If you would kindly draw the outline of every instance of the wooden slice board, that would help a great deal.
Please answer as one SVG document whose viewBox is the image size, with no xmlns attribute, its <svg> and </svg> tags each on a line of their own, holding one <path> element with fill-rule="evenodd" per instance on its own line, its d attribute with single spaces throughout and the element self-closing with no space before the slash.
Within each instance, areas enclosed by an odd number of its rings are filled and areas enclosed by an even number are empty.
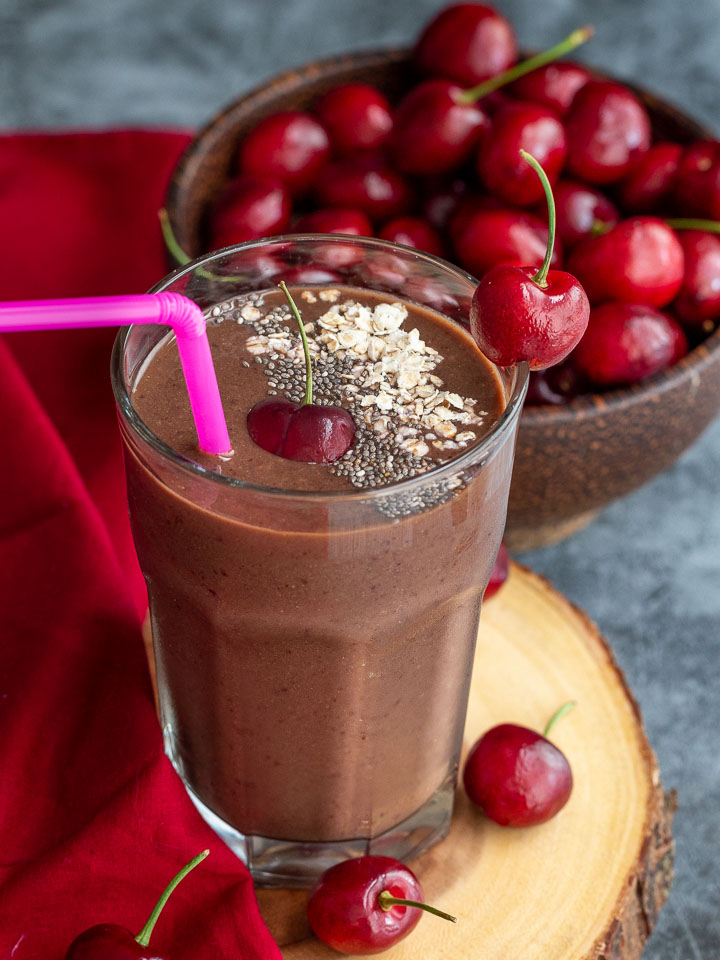
<svg viewBox="0 0 720 960">
<path fill-rule="evenodd" d="M 506 720 L 541 729 L 558 706 L 571 699 L 578 704 L 554 729 L 552 738 L 570 759 L 575 785 L 569 803 L 554 820 L 537 827 L 519 830 L 497 827 L 472 808 L 460 789 L 450 837 L 413 863 L 428 901 L 460 918 L 457 925 L 426 915 L 408 938 L 382 955 L 389 960 L 634 960 L 640 956 L 672 881 L 673 845 L 670 830 L 675 794 L 663 795 L 655 757 L 644 734 L 639 711 L 605 641 L 592 623 L 539 576 L 514 564 L 507 584 L 483 609 L 465 733 L 466 748 L 488 727 Z M 258 890 L 261 911 L 287 960 L 331 960 L 339 955 L 311 937 L 305 918 L 305 891 Z"/>
</svg>

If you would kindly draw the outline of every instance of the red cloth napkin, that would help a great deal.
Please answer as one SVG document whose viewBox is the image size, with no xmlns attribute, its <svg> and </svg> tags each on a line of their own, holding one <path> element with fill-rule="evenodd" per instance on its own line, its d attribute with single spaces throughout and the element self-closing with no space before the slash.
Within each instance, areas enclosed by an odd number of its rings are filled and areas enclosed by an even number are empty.
<svg viewBox="0 0 720 960">
<path fill-rule="evenodd" d="M 150 940 L 157 952 L 176 960 L 228 957 L 234 960 L 279 960 L 280 952 L 260 918 L 249 874 L 199 817 L 163 753 L 139 628 L 146 601 L 129 534 L 120 449 L 108 373 L 111 330 L 8 335 L 0 344 L 0 854 L 0 957 L 15 960 L 60 960 L 76 934 L 97 922 L 116 922 L 138 933 L 164 886 L 184 863 L 207 846 L 212 854 L 176 889 Z M 0 300 L 142 292 L 167 272 L 156 215 L 170 171 L 188 137 L 180 134 L 125 131 L 95 134 L 17 136 L 0 139 Z"/>
</svg>

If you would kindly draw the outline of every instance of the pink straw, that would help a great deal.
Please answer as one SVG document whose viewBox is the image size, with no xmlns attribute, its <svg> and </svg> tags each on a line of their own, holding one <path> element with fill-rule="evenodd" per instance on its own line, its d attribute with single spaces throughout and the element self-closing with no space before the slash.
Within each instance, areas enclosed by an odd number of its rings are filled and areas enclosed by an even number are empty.
<svg viewBox="0 0 720 960">
<path fill-rule="evenodd" d="M 186 296 L 167 292 L 151 294 L 55 300 L 21 301 L 0 303 L 0 332 L 10 332 L 118 326 L 147 323 L 170 326 L 175 334 L 200 448 L 205 452 L 216 455 L 233 453 L 231 446 L 206 331 L 206 321 L 200 308 Z"/>
</svg>

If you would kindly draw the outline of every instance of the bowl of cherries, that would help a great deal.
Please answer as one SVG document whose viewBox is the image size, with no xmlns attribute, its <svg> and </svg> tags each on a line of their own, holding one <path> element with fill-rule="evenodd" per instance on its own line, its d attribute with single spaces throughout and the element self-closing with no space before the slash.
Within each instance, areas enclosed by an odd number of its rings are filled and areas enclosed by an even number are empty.
<svg viewBox="0 0 720 960">
<path fill-rule="evenodd" d="M 541 163 L 552 186 L 557 214 L 553 264 L 579 278 L 592 307 L 586 334 L 562 364 L 533 373 L 520 425 L 507 525 L 508 540 L 517 550 L 551 543 L 580 529 L 605 505 L 635 489 L 672 464 L 713 419 L 720 406 L 720 143 L 688 116 L 653 95 L 566 58 L 593 34 L 583 27 L 541 54 L 520 55 L 512 25 L 493 8 L 476 2 L 449 5 L 424 27 L 412 48 L 350 54 L 309 64 L 276 77 L 228 106 L 197 135 L 179 161 L 169 187 L 162 225 L 174 260 L 264 236 L 297 233 L 368 235 L 411 246 L 456 263 L 478 280 L 502 264 L 540 268 L 548 239 L 548 208 L 540 182 L 520 153 L 526 150 Z M 341 258 L 302 272 L 301 282 L 343 282 Z M 409 295 L 397 273 L 378 272 L 377 288 Z M 272 265 L 262 265 L 261 282 L 273 282 Z M 454 305 L 456 319 L 467 320 L 466 305 Z"/>
</svg>

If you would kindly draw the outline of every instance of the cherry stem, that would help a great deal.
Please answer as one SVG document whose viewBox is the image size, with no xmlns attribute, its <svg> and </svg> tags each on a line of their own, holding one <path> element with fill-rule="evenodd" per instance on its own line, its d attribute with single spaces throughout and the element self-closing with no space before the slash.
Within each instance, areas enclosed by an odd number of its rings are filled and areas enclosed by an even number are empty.
<svg viewBox="0 0 720 960">
<path fill-rule="evenodd" d="M 188 264 L 192 259 L 180 245 L 175 235 L 166 209 L 161 208 L 158 212 L 163 239 L 167 250 L 180 266 Z M 194 270 L 198 275 L 211 280 L 223 282 L 237 283 L 240 278 L 236 276 L 226 276 L 214 274 L 202 267 L 198 267 Z"/>
<path fill-rule="evenodd" d="M 544 260 L 539 270 L 532 279 L 541 287 L 547 287 L 547 278 L 554 247 L 556 227 L 556 215 L 554 198 L 551 186 L 543 168 L 533 156 L 521 148 L 519 153 L 533 168 L 541 181 L 547 202 L 548 212 L 548 241 Z"/>
<path fill-rule="evenodd" d="M 590 26 L 585 26 L 574 31 L 562 41 L 547 50 L 535 55 L 524 61 L 484 81 L 476 86 L 463 91 L 455 97 L 457 103 L 468 104 L 473 103 L 490 93 L 538 68 L 559 58 L 588 41 L 594 35 L 594 28 Z"/>
<path fill-rule="evenodd" d="M 457 923 L 457 918 L 425 903 L 417 901 L 394 897 L 389 891 L 383 890 L 378 896 L 378 900 L 381 907 L 384 911 L 388 911 L 394 906 L 406 906 L 421 909 L 432 914 L 454 923 Z"/>
<path fill-rule="evenodd" d="M 576 705 L 576 701 L 570 701 L 561 706 L 552 716 L 548 722 L 543 732 L 543 735 L 546 739 L 552 727 L 562 718 Z"/>
<path fill-rule="evenodd" d="M 294 315 L 299 327 L 304 351 L 306 371 L 306 383 L 305 396 L 301 405 L 312 404 L 313 383 L 312 380 L 312 367 L 309 346 L 307 339 L 303 322 L 297 306 L 284 281 L 281 281 L 278 285 L 283 292 Z"/>
<path fill-rule="evenodd" d="M 187 864 L 182 868 L 168 885 L 162 894 L 145 925 L 140 932 L 135 938 L 136 942 L 142 946 L 148 946 L 150 937 L 157 921 L 170 896 L 178 885 L 190 871 L 194 869 L 198 864 L 208 856 L 210 851 L 206 849 L 195 857 Z"/>
<path fill-rule="evenodd" d="M 670 218 L 665 221 L 667 225 L 674 229 L 686 230 L 696 230 L 720 234 L 720 221 L 690 218 Z"/>
</svg>

